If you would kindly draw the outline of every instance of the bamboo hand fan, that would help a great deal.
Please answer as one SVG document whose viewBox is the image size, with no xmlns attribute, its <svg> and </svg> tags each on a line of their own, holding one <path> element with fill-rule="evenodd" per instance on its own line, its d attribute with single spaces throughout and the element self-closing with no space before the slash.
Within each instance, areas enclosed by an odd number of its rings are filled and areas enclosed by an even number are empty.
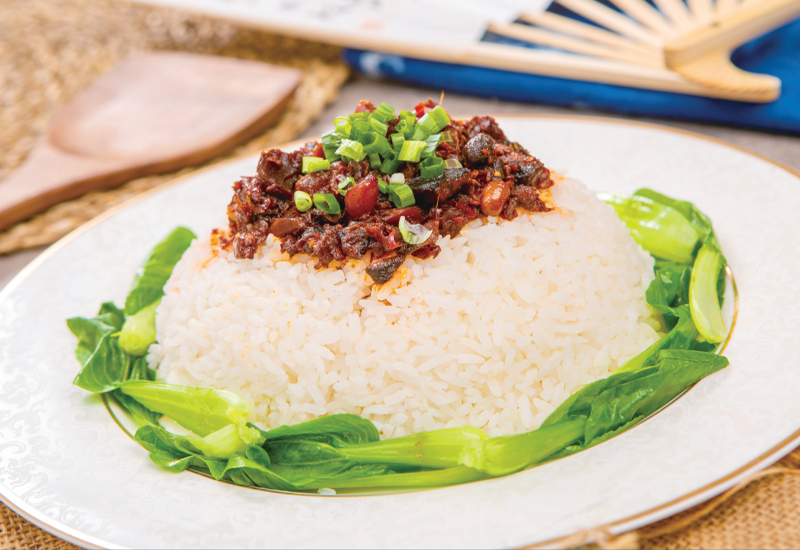
<svg viewBox="0 0 800 550">
<path fill-rule="evenodd" d="M 580 54 L 585 64 L 604 59 L 628 65 L 631 84 L 651 73 L 668 79 L 667 74 L 671 72 L 673 79 L 681 77 L 706 89 L 698 94 L 755 102 L 771 102 L 780 96 L 781 81 L 773 76 L 747 72 L 736 67 L 730 60 L 732 50 L 751 39 L 790 21 L 800 13 L 800 0 L 716 0 L 654 0 L 655 7 L 644 0 L 611 0 L 620 12 L 592 0 L 554 0 L 559 4 L 593 23 L 589 24 L 549 12 L 524 14 L 519 18 L 527 24 L 489 25 L 490 32 L 534 44 Z"/>
<path fill-rule="evenodd" d="M 371 61 L 403 66 L 402 57 L 497 69 L 645 89 L 752 102 L 770 102 L 780 95 L 780 80 L 774 77 L 749 73 L 736 68 L 729 59 L 731 49 L 800 15 L 800 0 L 609 0 L 617 10 L 595 0 L 552 0 L 556 8 L 564 8 L 578 17 L 561 16 L 547 8 L 551 0 L 327 0 L 282 0 L 136 0 L 144 3 L 165 5 L 238 21 L 245 25 L 375 53 Z M 492 39 L 499 35 L 522 43 L 513 44 Z M 362 70 L 381 74 L 377 64 L 371 71 L 368 60 Z"/>
</svg>

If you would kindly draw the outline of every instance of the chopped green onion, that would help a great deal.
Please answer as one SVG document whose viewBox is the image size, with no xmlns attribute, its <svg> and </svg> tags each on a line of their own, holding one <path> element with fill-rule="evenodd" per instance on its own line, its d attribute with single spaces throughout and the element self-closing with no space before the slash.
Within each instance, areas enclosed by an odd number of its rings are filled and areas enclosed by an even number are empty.
<svg viewBox="0 0 800 550">
<path fill-rule="evenodd" d="M 336 153 L 337 146 L 329 147 L 323 145 L 323 150 L 325 157 L 329 162 L 333 162 L 341 159 L 341 156 Z"/>
<path fill-rule="evenodd" d="M 380 155 L 377 153 L 372 153 L 368 155 L 370 166 L 370 168 L 375 169 L 379 168 L 381 166 L 381 162 Z"/>
<path fill-rule="evenodd" d="M 450 130 L 447 130 L 441 133 L 442 137 L 442 141 L 449 143 L 455 142 L 454 141 L 452 134 Z"/>
<path fill-rule="evenodd" d="M 405 141 L 405 137 L 403 133 L 399 132 L 391 135 L 392 145 L 394 151 L 397 152 L 401 151 L 402 146 Z"/>
<path fill-rule="evenodd" d="M 370 118 L 369 121 L 371 125 L 373 130 L 377 132 L 381 135 L 385 136 L 388 130 L 388 124 L 372 118 Z"/>
<path fill-rule="evenodd" d="M 390 184 L 384 181 L 383 178 L 378 178 L 379 190 L 382 193 L 389 193 Z"/>
<path fill-rule="evenodd" d="M 341 135 L 334 132 L 326 133 L 321 137 L 321 141 L 326 159 L 331 162 L 341 159 L 340 155 L 336 155 L 336 150 L 341 143 L 342 137 Z"/>
<path fill-rule="evenodd" d="M 442 107 L 437 105 L 434 109 L 431 110 L 428 114 L 436 120 L 438 126 L 436 132 L 440 131 L 442 129 L 449 124 L 450 124 L 451 120 L 447 113 Z"/>
<path fill-rule="evenodd" d="M 373 131 L 372 126 L 367 119 L 357 119 L 352 122 L 351 138 L 358 141 L 362 141 L 366 139 Z"/>
<path fill-rule="evenodd" d="M 349 188 L 355 185 L 355 181 L 353 177 L 345 177 L 338 185 L 338 190 L 340 195 L 344 196 Z"/>
<path fill-rule="evenodd" d="M 392 203 L 398 208 L 411 206 L 415 204 L 415 198 L 411 189 L 407 184 L 399 184 L 397 185 L 390 185 L 389 190 L 389 196 Z"/>
<path fill-rule="evenodd" d="M 417 127 L 418 131 L 424 132 L 428 135 L 434 134 L 440 131 L 450 123 L 450 118 L 441 106 L 436 106 L 435 108 L 423 116 L 417 123 Z"/>
<path fill-rule="evenodd" d="M 369 143 L 363 142 L 365 146 L 364 150 L 368 154 L 377 153 L 385 158 L 395 155 L 390 145 L 388 140 L 385 136 L 381 135 L 376 132 L 372 132 L 369 139 L 370 139 Z"/>
<path fill-rule="evenodd" d="M 444 166 L 446 169 L 457 168 L 462 168 L 462 164 L 458 161 L 458 159 L 451 158 L 449 159 L 444 160 Z"/>
<path fill-rule="evenodd" d="M 359 162 L 365 158 L 366 153 L 362 144 L 356 141 L 348 139 L 343 139 L 340 146 L 335 153 L 340 155 Z"/>
<path fill-rule="evenodd" d="M 435 152 L 437 148 L 441 138 L 441 134 L 434 134 L 427 138 L 426 145 L 421 154 L 421 158 L 426 158 L 432 156 Z"/>
<path fill-rule="evenodd" d="M 417 130 L 423 131 L 429 135 L 436 134 L 439 130 L 438 123 L 435 118 L 428 113 L 423 116 L 417 123 Z"/>
<path fill-rule="evenodd" d="M 323 146 L 337 146 L 341 144 L 342 136 L 334 132 L 329 132 L 321 136 L 321 142 Z"/>
<path fill-rule="evenodd" d="M 302 173 L 309 173 L 327 170 L 330 168 L 330 161 L 317 157 L 309 156 L 305 156 L 302 160 Z"/>
<path fill-rule="evenodd" d="M 411 162 L 419 162 L 420 160 L 421 154 L 426 145 L 426 141 L 406 140 L 403 145 L 399 154 L 396 160 Z"/>
<path fill-rule="evenodd" d="M 333 122 L 335 128 L 334 132 L 341 135 L 345 137 L 349 137 L 351 132 L 352 125 L 350 119 L 347 117 L 336 117 Z"/>
<path fill-rule="evenodd" d="M 360 119 L 366 119 L 369 117 L 369 113 L 365 112 L 361 112 L 357 113 L 353 113 L 347 116 L 352 121 L 354 121 Z"/>
<path fill-rule="evenodd" d="M 296 207 L 299 212 L 304 212 L 310 209 L 313 205 L 312 198 L 308 193 L 301 191 L 294 191 L 294 202 Z"/>
<path fill-rule="evenodd" d="M 399 168 L 402 162 L 398 160 L 390 158 L 386 158 L 382 163 L 379 169 L 381 173 L 386 174 L 391 174 L 396 172 Z"/>
<path fill-rule="evenodd" d="M 327 214 L 338 214 L 342 211 L 336 198 L 333 194 L 314 193 L 313 200 L 315 206 Z"/>
<path fill-rule="evenodd" d="M 426 141 L 431 134 L 431 132 L 428 132 L 426 128 L 425 128 L 419 124 L 417 124 L 412 135 L 410 139 L 415 140 L 422 141 Z M 420 122 L 423 120 L 421 118 Z"/>
<path fill-rule="evenodd" d="M 396 127 L 396 132 L 402 132 L 405 136 L 406 139 L 410 139 L 414 132 L 414 128 L 416 124 L 416 116 L 414 112 L 410 111 L 401 111 L 399 114 L 399 121 Z"/>
<path fill-rule="evenodd" d="M 384 123 L 388 122 L 389 119 L 393 118 L 395 110 L 392 106 L 385 102 L 380 104 L 370 116 L 371 119 L 377 120 Z"/>
<path fill-rule="evenodd" d="M 399 223 L 399 227 L 403 240 L 407 243 L 413 245 L 418 245 L 424 243 L 431 236 L 433 232 L 422 225 L 411 223 L 406 220 L 405 216 L 401 216 Z"/>
<path fill-rule="evenodd" d="M 439 157 L 433 156 L 426 159 L 420 164 L 421 172 L 420 174 L 422 178 L 433 178 L 442 175 L 444 171 L 444 161 Z"/>
<path fill-rule="evenodd" d="M 391 174 L 390 180 L 390 184 L 404 184 L 405 182 L 405 177 L 403 173 L 398 173 Z"/>
</svg>

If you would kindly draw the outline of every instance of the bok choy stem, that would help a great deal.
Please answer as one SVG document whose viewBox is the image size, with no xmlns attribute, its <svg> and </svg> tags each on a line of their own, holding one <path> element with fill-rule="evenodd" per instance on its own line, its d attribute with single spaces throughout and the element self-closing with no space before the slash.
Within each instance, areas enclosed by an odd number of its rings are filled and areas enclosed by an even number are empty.
<svg viewBox="0 0 800 550">
<path fill-rule="evenodd" d="M 689 290 L 689 303 L 693 320 L 698 331 L 705 340 L 712 343 L 720 343 L 725 339 L 727 331 L 722 318 L 718 289 L 718 280 L 725 263 L 723 256 L 715 246 L 706 244 L 702 247 L 697 256 L 692 272 Z"/>
</svg>

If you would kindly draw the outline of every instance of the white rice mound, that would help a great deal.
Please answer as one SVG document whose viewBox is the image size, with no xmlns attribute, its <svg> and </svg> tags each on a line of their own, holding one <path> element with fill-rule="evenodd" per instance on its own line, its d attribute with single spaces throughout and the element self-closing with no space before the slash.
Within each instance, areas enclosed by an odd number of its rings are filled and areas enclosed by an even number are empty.
<svg viewBox="0 0 800 550">
<path fill-rule="evenodd" d="M 175 268 L 156 315 L 157 343 L 150 348 L 149 363 L 167 383 L 218 388 L 235 392 L 253 404 L 251 419 L 266 429 L 296 423 L 327 414 L 354 413 L 372 420 L 385 438 L 467 424 L 486 430 L 491 437 L 533 430 L 576 389 L 605 376 L 659 338 L 643 295 L 653 276 L 653 259 L 636 244 L 612 209 L 576 180 L 561 180 L 552 191 L 553 213 L 522 214 L 511 222 L 493 218 L 473 220 L 455 239 L 440 239 L 441 253 L 434 259 L 407 258 L 395 277 L 383 286 L 374 285 L 365 273 L 365 261 L 349 261 L 340 268 L 315 269 L 316 258 L 284 255 L 272 235 L 253 260 L 236 260 L 232 252 L 213 251 L 207 238 L 195 241 Z"/>
</svg>

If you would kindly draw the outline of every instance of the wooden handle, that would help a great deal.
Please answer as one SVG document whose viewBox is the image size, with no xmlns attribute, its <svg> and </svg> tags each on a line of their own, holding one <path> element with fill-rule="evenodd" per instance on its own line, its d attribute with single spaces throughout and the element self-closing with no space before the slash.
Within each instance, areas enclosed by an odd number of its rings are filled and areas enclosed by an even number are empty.
<svg viewBox="0 0 800 550">
<path fill-rule="evenodd" d="M 723 50 L 730 50 L 767 31 L 791 20 L 800 14 L 800 0 L 764 0 L 758 3 L 747 6 L 718 21 L 717 25 L 701 29 L 676 39 L 665 45 L 665 58 L 668 66 L 681 65 L 713 52 Z"/>
<path fill-rule="evenodd" d="M 126 181 L 127 176 L 124 171 L 118 172 L 122 165 L 117 161 L 87 158 L 67 153 L 53 147 L 44 140 L 32 152 L 24 163 L 8 177 L 0 182 L 0 231 L 8 227 L 60 202 L 76 198 L 98 187 L 97 181 L 102 180 L 102 187 L 112 187 Z M 113 171 L 118 174 L 109 176 Z"/>
</svg>

